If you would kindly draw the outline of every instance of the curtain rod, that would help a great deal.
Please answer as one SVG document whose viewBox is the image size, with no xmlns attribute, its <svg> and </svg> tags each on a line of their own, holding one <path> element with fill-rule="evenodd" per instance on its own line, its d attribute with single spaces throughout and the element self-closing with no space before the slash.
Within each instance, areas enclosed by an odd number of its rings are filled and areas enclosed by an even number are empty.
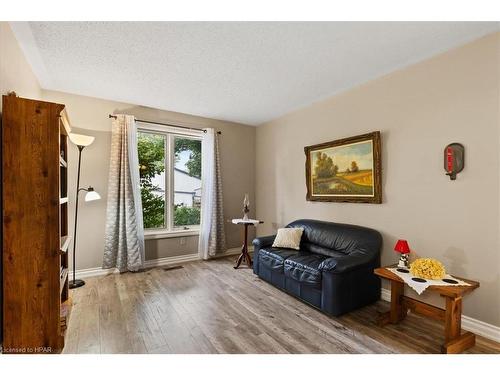
<svg viewBox="0 0 500 375">
<path fill-rule="evenodd" d="M 206 130 L 202 129 L 195 128 L 177 125 L 175 125 L 164 123 L 150 121 L 138 119 L 135 120 L 141 122 L 145 123 L 162 125 L 167 126 L 174 127 L 191 130 L 206 132 Z M 115 115 L 109 114 L 109 118 L 113 118 L 115 119 L 118 117 Z M 217 131 L 216 133 L 218 134 L 222 134 L 221 131 Z"/>
</svg>

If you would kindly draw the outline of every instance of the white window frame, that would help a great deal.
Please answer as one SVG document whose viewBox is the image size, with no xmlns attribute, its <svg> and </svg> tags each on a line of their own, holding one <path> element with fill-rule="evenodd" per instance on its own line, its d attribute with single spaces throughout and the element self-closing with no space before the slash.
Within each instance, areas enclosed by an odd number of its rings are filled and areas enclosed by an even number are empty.
<svg viewBox="0 0 500 375">
<path fill-rule="evenodd" d="M 174 168 L 175 162 L 174 157 L 174 141 L 176 137 L 189 138 L 202 141 L 201 130 L 194 130 L 156 124 L 152 124 L 139 121 L 136 121 L 137 128 L 137 132 L 142 132 L 161 135 L 166 137 L 165 148 L 164 152 L 165 158 L 165 221 L 165 228 L 144 229 L 144 235 L 145 239 L 154 239 L 180 237 L 199 236 L 200 226 L 190 226 L 189 229 L 174 229 L 173 217 L 174 197 Z"/>
</svg>

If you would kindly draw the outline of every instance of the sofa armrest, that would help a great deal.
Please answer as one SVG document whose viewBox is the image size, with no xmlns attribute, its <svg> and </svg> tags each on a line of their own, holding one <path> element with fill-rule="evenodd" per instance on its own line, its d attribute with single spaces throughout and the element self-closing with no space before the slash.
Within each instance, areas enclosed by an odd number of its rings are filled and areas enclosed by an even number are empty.
<svg viewBox="0 0 500 375">
<path fill-rule="evenodd" d="M 326 272 L 335 273 L 342 273 L 351 271 L 361 267 L 366 266 L 373 262 L 378 255 L 374 253 L 368 253 L 363 250 L 356 250 L 351 253 L 346 255 L 342 257 L 330 258 L 325 259 L 319 266 L 319 270 Z"/>
<path fill-rule="evenodd" d="M 255 238 L 252 242 L 254 249 L 254 253 L 257 253 L 261 248 L 271 246 L 273 243 L 276 236 L 277 235 L 272 235 L 268 236 L 260 237 Z"/>
<path fill-rule="evenodd" d="M 271 235 L 269 236 L 259 237 L 255 238 L 252 242 L 254 248 L 253 257 L 253 272 L 257 275 L 259 275 L 259 253 L 262 248 L 271 246 L 273 243 L 276 236 L 277 235 Z"/>
</svg>

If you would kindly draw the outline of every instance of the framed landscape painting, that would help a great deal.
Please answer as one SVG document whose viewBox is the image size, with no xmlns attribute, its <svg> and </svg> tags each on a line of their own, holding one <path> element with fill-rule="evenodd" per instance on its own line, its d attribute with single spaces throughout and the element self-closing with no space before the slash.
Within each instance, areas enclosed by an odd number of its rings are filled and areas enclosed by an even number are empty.
<svg viewBox="0 0 500 375">
<path fill-rule="evenodd" d="M 381 203 L 382 199 L 381 186 L 381 154 L 380 133 L 380 131 L 306 147 L 304 149 L 306 156 L 306 170 L 307 200 L 314 201 L 345 202 L 376 203 Z"/>
</svg>

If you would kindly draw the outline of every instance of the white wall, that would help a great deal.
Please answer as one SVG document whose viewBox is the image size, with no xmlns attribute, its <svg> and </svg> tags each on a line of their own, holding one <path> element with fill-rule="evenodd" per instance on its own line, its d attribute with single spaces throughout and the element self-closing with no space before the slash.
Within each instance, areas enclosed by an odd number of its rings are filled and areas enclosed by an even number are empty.
<svg viewBox="0 0 500 375">
<path fill-rule="evenodd" d="M 0 22 L 0 94 L 5 95 L 14 90 L 19 96 L 34 99 L 41 99 L 41 89 L 37 79 L 34 74 L 30 66 L 27 62 L 11 29 L 7 22 Z M 2 109 L 2 104 L 0 100 L 0 113 Z"/>
<path fill-rule="evenodd" d="M 201 187 L 201 179 L 191 176 L 188 174 L 178 170 L 174 168 L 174 190 L 182 192 L 193 192 Z"/>
<path fill-rule="evenodd" d="M 358 224 L 380 230 L 384 239 L 382 262 L 389 265 L 397 260 L 393 247 L 398 238 L 408 239 L 414 255 L 439 258 L 452 274 L 481 281 L 481 287 L 465 298 L 464 314 L 500 326 L 499 171 L 499 102 L 500 34 L 496 33 L 452 51 L 373 81 L 349 91 L 257 127 L 256 153 L 257 157 L 256 191 L 258 216 L 266 223 L 258 227 L 258 235 L 267 235 L 296 218 L 306 218 Z M 306 201 L 304 147 L 376 130 L 382 132 L 383 204 L 327 203 Z M 465 168 L 455 181 L 450 181 L 443 168 L 443 149 L 450 142 L 463 142 L 466 150 Z"/>
</svg>

